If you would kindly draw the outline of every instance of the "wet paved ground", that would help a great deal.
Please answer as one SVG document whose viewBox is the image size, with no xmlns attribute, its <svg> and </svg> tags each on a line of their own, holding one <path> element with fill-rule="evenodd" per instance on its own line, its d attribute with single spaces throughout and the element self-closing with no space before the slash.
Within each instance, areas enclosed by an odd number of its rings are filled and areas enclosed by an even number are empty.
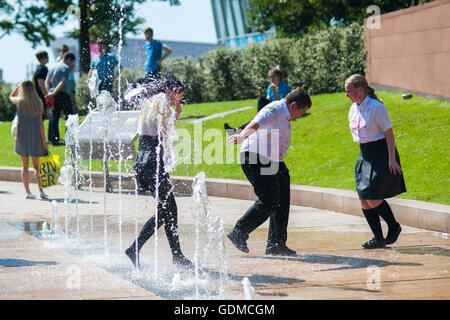
<svg viewBox="0 0 450 320">
<path fill-rule="evenodd" d="M 189 195 L 177 195 L 182 250 L 191 261 L 197 255 L 200 267 L 198 273 L 173 267 L 163 227 L 159 231 L 157 248 L 152 237 L 141 252 L 142 271 L 135 270 L 123 251 L 132 241 L 136 233 L 154 211 L 154 200 L 149 196 L 136 196 L 126 191 L 119 197 L 118 193 L 106 194 L 96 188 L 91 194 L 85 189 L 72 196 L 77 199 L 65 206 L 63 186 L 57 186 L 47 189 L 48 196 L 58 202 L 58 224 L 64 230 L 66 213 L 70 216 L 67 235 L 42 234 L 43 222 L 50 226 L 53 214 L 51 201 L 25 200 L 22 183 L 1 181 L 0 190 L 0 299 L 245 299 L 242 281 L 247 276 L 254 291 L 254 299 L 450 299 L 450 241 L 446 234 L 404 226 L 398 242 L 386 249 L 363 250 L 360 244 L 372 237 L 364 218 L 306 207 L 292 206 L 288 231 L 288 246 L 297 251 L 297 256 L 287 258 L 264 255 L 268 222 L 251 234 L 248 244 L 251 252 L 246 255 L 235 249 L 226 238 L 222 255 L 216 233 L 209 233 L 204 223 L 196 225 L 193 210 L 193 198 Z M 250 205 L 252 201 L 210 197 L 210 215 L 215 227 L 220 226 L 215 217 L 221 216 L 226 233 Z"/>
</svg>

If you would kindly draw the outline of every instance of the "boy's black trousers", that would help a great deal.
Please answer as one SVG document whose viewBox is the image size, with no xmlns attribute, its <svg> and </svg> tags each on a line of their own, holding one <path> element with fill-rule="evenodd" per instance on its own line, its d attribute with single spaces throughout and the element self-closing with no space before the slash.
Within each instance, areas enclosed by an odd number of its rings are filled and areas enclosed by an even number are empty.
<svg viewBox="0 0 450 320">
<path fill-rule="evenodd" d="M 247 178 L 253 187 L 258 199 L 237 222 L 233 230 L 246 240 L 251 232 L 270 218 L 267 247 L 278 245 L 284 246 L 287 239 L 287 229 L 290 205 L 290 178 L 289 171 L 284 162 L 276 162 L 255 153 L 246 152 L 241 154 L 241 166 Z"/>
</svg>

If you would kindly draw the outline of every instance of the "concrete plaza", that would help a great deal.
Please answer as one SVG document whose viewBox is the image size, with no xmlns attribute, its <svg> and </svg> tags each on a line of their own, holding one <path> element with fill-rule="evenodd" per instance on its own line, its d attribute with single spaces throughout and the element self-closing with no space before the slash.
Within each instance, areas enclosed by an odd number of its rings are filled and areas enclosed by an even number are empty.
<svg viewBox="0 0 450 320">
<path fill-rule="evenodd" d="M 375 250 L 363 250 L 360 244 L 371 238 L 369 227 L 362 217 L 307 207 L 291 206 L 287 245 L 298 252 L 296 257 L 265 256 L 264 252 L 268 226 L 267 222 L 251 234 L 248 242 L 250 253 L 245 254 L 235 249 L 226 237 L 224 254 L 218 255 L 219 245 L 209 246 L 209 257 L 204 260 L 208 239 L 207 231 L 204 226 L 196 227 L 193 211 L 193 198 L 189 195 L 177 195 L 176 200 L 178 205 L 180 237 L 184 254 L 193 261 L 196 252 L 200 263 L 199 273 L 178 269 L 172 266 L 170 253 L 163 227 L 157 232 L 158 244 L 155 250 L 154 238 L 150 239 L 141 252 L 142 271 L 137 271 L 122 252 L 132 242 L 136 232 L 154 212 L 154 199 L 149 195 L 135 195 L 129 191 L 105 193 L 99 188 L 94 188 L 91 194 L 85 186 L 73 196 L 74 200 L 64 206 L 64 190 L 61 185 L 46 189 L 50 200 L 25 200 L 23 185 L 17 182 L 0 181 L 0 299 L 242 299 L 246 298 L 242 281 L 247 276 L 254 291 L 253 299 L 450 299 L 450 241 L 445 233 L 404 226 L 398 242 L 389 247 Z M 236 221 L 252 203 L 252 201 L 209 196 L 211 218 L 222 217 L 225 232 L 229 231 Z M 43 222 L 50 226 L 54 213 L 51 200 L 57 200 L 58 225 L 65 228 L 65 214 L 71 214 L 68 223 L 70 235 L 55 237 L 42 235 Z M 383 223 L 383 231 L 387 232 L 387 226 Z M 35 193 L 36 184 L 30 186 Z"/>
</svg>

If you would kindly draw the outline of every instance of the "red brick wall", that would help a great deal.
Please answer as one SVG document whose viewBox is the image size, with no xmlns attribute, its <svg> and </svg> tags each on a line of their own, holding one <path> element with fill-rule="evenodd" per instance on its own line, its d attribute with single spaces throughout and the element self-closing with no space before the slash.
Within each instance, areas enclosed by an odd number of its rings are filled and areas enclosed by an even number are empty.
<svg viewBox="0 0 450 320">
<path fill-rule="evenodd" d="M 450 98 L 450 0 L 440 0 L 385 14 L 380 14 L 380 29 L 369 29 L 366 18 L 364 25 L 366 54 L 365 70 L 367 79 L 371 84 L 404 89 L 414 92 L 428 94 L 440 97 Z"/>
</svg>

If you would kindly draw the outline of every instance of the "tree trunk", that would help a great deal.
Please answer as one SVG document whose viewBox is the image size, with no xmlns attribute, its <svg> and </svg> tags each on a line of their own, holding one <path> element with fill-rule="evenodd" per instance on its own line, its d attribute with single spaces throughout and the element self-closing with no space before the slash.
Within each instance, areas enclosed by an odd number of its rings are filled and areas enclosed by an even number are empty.
<svg viewBox="0 0 450 320">
<path fill-rule="evenodd" d="M 89 25 L 87 12 L 88 8 L 88 0 L 79 0 L 80 16 L 80 29 L 79 44 L 80 66 L 80 70 L 81 74 L 85 74 L 89 72 L 90 66 L 90 48 L 89 29 Z"/>
</svg>

